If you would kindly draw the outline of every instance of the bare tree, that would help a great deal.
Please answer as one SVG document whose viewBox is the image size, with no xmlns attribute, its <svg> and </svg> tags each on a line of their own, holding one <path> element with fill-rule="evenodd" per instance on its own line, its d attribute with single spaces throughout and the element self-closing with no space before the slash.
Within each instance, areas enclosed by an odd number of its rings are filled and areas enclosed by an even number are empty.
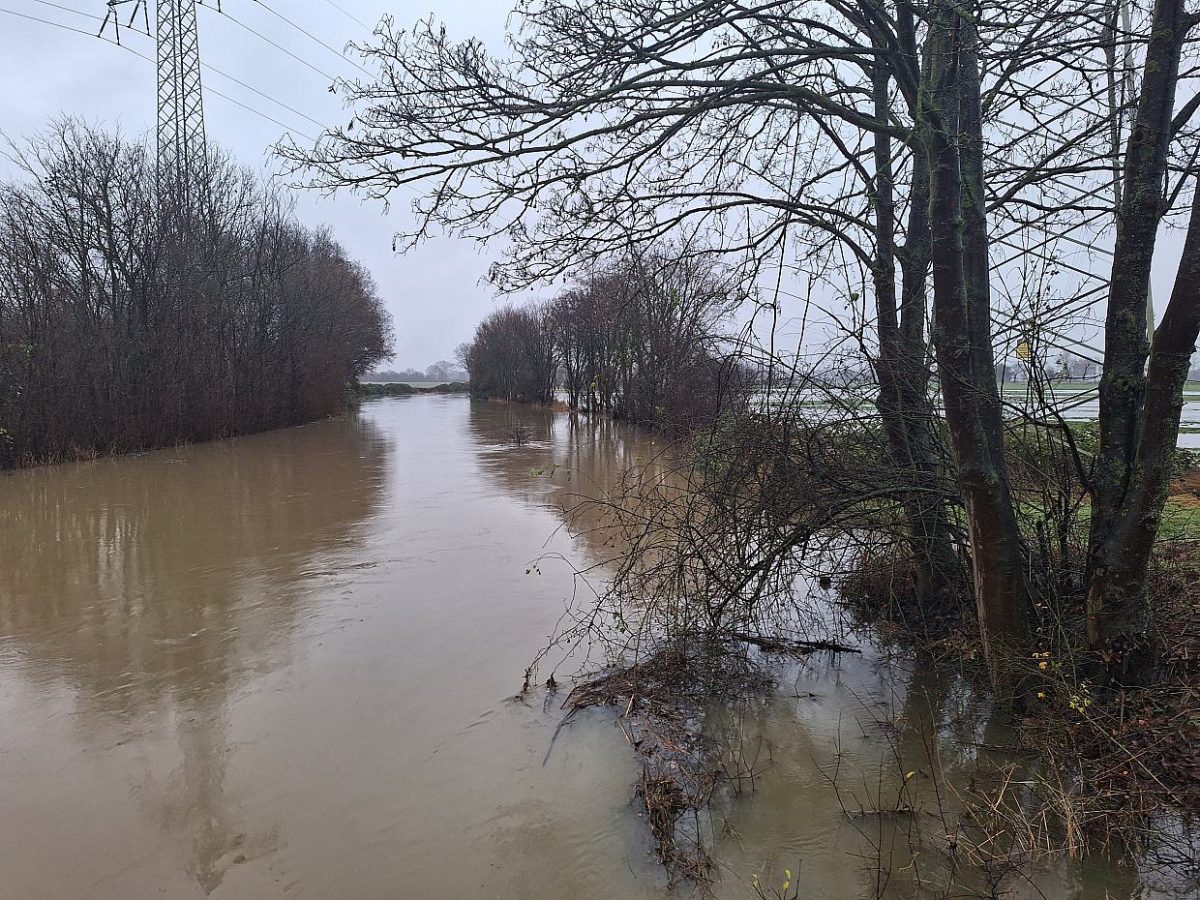
<svg viewBox="0 0 1200 900">
<path fill-rule="evenodd" d="M 209 182 L 188 193 L 203 205 L 183 204 L 178 193 L 157 181 L 149 148 L 66 120 L 12 153 L 23 171 L 0 191 L 0 466 L 118 450 L 135 450 L 298 423 L 337 411 L 344 405 L 346 386 L 385 355 L 390 326 L 369 275 L 324 232 L 301 228 L 278 197 L 220 155 L 209 160 Z"/>
<path fill-rule="evenodd" d="M 553 335 L 548 323 L 548 314 L 543 308 L 520 308 L 506 306 L 486 317 L 478 326 L 469 350 L 468 365 L 471 376 L 471 390 L 474 395 L 528 403 L 549 403 L 552 398 L 556 360 L 554 354 Z"/>
<path fill-rule="evenodd" d="M 558 369 L 572 409 L 599 410 L 634 423 L 682 432 L 714 421 L 738 393 L 733 384 L 745 385 L 740 372 L 728 366 L 721 353 L 721 323 L 740 299 L 717 266 L 653 249 L 610 263 L 544 307 L 502 309 L 483 320 L 472 345 L 472 385 L 477 394 L 536 402 L 548 402 L 551 386 L 546 383 L 547 362 Z"/>
<path fill-rule="evenodd" d="M 1194 166 L 1200 143 L 1193 135 L 1188 157 L 1174 187 L 1169 173 L 1172 145 L 1200 105 L 1200 92 L 1178 109 L 1176 102 L 1184 47 L 1200 16 L 1187 10 L 1184 0 L 1155 0 L 1134 122 L 1125 152 L 1106 320 L 1104 362 L 1100 390 L 1100 445 L 1092 481 L 1093 512 L 1089 543 L 1088 637 L 1093 644 L 1116 654 L 1125 675 L 1144 677 L 1151 657 L 1145 577 L 1168 491 L 1182 407 L 1182 395 L 1200 327 L 1200 192 L 1194 192 L 1188 227 L 1173 291 L 1159 326 L 1148 340 L 1147 314 L 1151 267 L 1159 228 L 1187 182 L 1194 184 Z"/>
</svg>

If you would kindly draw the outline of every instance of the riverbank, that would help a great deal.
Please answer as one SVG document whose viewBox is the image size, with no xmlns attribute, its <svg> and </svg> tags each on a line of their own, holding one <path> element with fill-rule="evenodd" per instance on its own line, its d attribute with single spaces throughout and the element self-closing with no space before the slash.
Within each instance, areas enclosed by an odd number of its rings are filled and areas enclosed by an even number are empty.
<svg viewBox="0 0 1200 900">
<path fill-rule="evenodd" d="M 192 436 L 178 437 L 162 442 L 149 441 L 133 442 L 117 439 L 86 446 L 72 445 L 67 449 L 37 454 L 28 453 L 23 456 L 0 454 L 0 472 L 92 461 L 110 457 L 133 456 L 162 450 L 179 449 L 193 445 L 219 442 L 241 437 L 298 427 L 342 414 L 350 406 L 361 400 L 381 396 L 406 396 L 410 394 L 443 393 L 455 393 L 467 390 L 465 385 L 451 384 L 419 389 L 404 385 L 371 385 L 364 391 L 362 385 L 351 384 L 344 392 L 342 404 L 338 406 L 331 401 L 322 407 L 319 413 L 264 422 L 239 428 L 218 428 L 196 431 Z M 0 443 L 5 439 L 5 431 L 0 427 Z M 397 389 L 393 391 L 383 391 L 378 388 Z"/>
<path fill-rule="evenodd" d="M 1071 858 L 1111 852 L 1131 865 L 1167 871 L 1179 896 L 1200 893 L 1200 871 L 1195 865 L 1200 842 L 1193 825 L 1200 814 L 1200 469 L 1192 468 L 1173 482 L 1149 576 L 1150 620 L 1149 644 L 1157 650 L 1157 663 L 1144 681 L 1132 684 L 1115 683 L 1106 673 L 1112 661 L 1088 648 L 1082 640 L 1083 598 L 1069 591 L 1039 603 L 1034 617 L 1035 645 L 1028 659 L 1016 662 L 1031 674 L 1028 701 L 1011 715 L 1013 759 L 1027 762 L 1011 769 L 1009 776 L 974 798 L 970 808 L 972 823 L 1005 847 L 1015 859 L 1066 853 Z M 883 555 L 850 572 L 839 584 L 849 608 L 903 653 L 916 653 L 932 671 L 963 679 L 988 691 L 988 670 L 979 648 L 978 626 L 971 615 L 912 624 L 898 613 L 890 587 L 895 569 L 904 560 Z M 1086 515 L 1074 539 L 1084 541 Z"/>
<path fill-rule="evenodd" d="M 89 462 L 111 458 L 140 456 L 160 451 L 177 450 L 198 445 L 215 444 L 234 439 L 296 428 L 345 413 L 345 407 L 327 411 L 311 419 L 287 420 L 241 429 L 225 429 L 209 432 L 202 432 L 193 437 L 177 437 L 162 443 L 151 442 L 135 443 L 117 440 L 110 443 L 91 446 L 72 446 L 64 450 L 34 455 L 0 457 L 0 474 L 12 474 L 19 471 Z"/>
<path fill-rule="evenodd" d="M 293 419 L 264 423 L 259 426 L 240 429 L 225 429 L 207 433 L 198 432 L 195 438 L 174 439 L 164 443 L 130 443 L 118 440 L 92 446 L 73 446 L 65 450 L 21 457 L 0 453 L 0 471 L 83 462 L 114 456 L 131 455 L 228 439 L 304 425 L 340 413 L 343 409 L 323 408 L 321 413 L 310 418 Z M 466 394 L 469 390 L 469 384 L 453 382 L 428 386 L 415 386 L 405 383 L 383 383 L 359 382 L 348 386 L 345 393 L 346 402 L 351 404 L 375 398 L 404 396 Z M 0 446 L 6 437 L 4 430 L 0 427 Z"/>
<path fill-rule="evenodd" d="M 1030 542 L 1029 563 L 1039 590 L 1028 657 L 1011 662 L 1030 676 L 1024 707 L 1009 711 L 996 705 L 969 594 L 926 607 L 914 596 L 911 559 L 902 519 L 887 498 L 888 472 L 872 444 L 878 437 L 867 427 L 836 423 L 808 431 L 802 424 L 784 436 L 769 428 L 751 435 L 745 428 L 702 433 L 671 476 L 656 471 L 659 459 L 628 475 L 597 508 L 621 553 L 614 580 L 595 604 L 579 608 L 571 625 L 602 637 L 611 662 L 568 700 L 568 710 L 601 703 L 615 707 L 630 745 L 645 765 L 637 790 L 665 865 L 677 878 L 710 878 L 712 860 L 690 824 L 723 791 L 755 780 L 740 764 L 746 738 L 737 729 L 717 739 L 695 730 L 697 697 L 706 694 L 760 703 L 787 683 L 763 655 L 795 660 L 809 655 L 806 648 L 849 627 L 880 648 L 884 668 L 912 666 L 975 696 L 992 709 L 990 725 L 1004 732 L 1001 767 L 958 791 L 948 824 L 970 821 L 970 834 L 955 839 L 986 865 L 1024 876 L 1039 859 L 1107 854 L 1137 868 L 1151 851 L 1175 861 L 1165 865 L 1176 887 L 1196 875 L 1187 864 L 1198 845 L 1181 825 L 1200 813 L 1200 668 L 1200 470 L 1183 470 L 1174 483 L 1153 565 L 1154 645 L 1162 649 L 1159 666 L 1143 686 L 1116 685 L 1083 639 L 1082 566 L 1090 509 L 1064 467 L 1061 482 L 1047 477 L 1055 448 L 1014 440 L 1016 491 Z M 942 785 L 954 777 L 929 741 L 910 750 L 900 776 L 916 771 Z M 872 814 L 913 816 L 909 803 L 886 811 L 876 795 Z M 949 708 L 939 725 L 962 735 L 963 722 Z M 883 715 L 878 726 L 899 736 L 907 723 Z M 752 660 L 752 690 L 744 689 L 747 660 Z"/>
</svg>

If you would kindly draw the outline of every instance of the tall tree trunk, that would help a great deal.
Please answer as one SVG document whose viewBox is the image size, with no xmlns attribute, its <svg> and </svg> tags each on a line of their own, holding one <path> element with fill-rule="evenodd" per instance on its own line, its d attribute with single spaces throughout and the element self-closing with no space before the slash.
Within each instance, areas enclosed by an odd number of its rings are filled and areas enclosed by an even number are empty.
<svg viewBox="0 0 1200 900">
<path fill-rule="evenodd" d="M 928 219 L 928 171 L 920 159 L 913 165 L 917 174 L 910 206 L 909 237 L 902 264 L 902 302 L 899 316 L 896 283 L 896 248 L 893 149 L 891 135 L 881 130 L 875 134 L 874 206 L 876 215 L 876 247 L 873 271 L 878 352 L 875 368 L 879 389 L 877 405 L 887 438 L 892 461 L 911 487 L 903 500 L 915 570 L 917 602 L 922 611 L 934 611 L 957 597 L 961 583 L 961 564 L 954 547 L 942 490 L 944 476 L 939 470 L 933 427 L 933 413 L 929 399 L 924 334 L 926 299 L 925 288 L 929 258 Z M 875 112 L 877 120 L 886 121 L 889 114 L 889 75 L 881 63 L 874 71 Z"/>
<path fill-rule="evenodd" d="M 930 73 L 923 97 L 921 129 L 929 150 L 931 173 L 930 214 L 934 292 L 934 338 L 948 426 L 967 514 L 980 630 L 994 681 L 1001 690 L 1020 690 L 1021 661 L 1027 651 L 1029 598 L 1025 550 L 1015 514 L 1004 453 L 1003 423 L 991 344 L 990 274 L 984 202 L 978 42 L 973 9 L 965 0 L 936 0 L 930 30 Z"/>
<path fill-rule="evenodd" d="M 1189 270 L 1196 211 L 1169 307 L 1173 313 L 1155 334 L 1156 356 L 1148 377 L 1147 301 L 1157 233 L 1165 208 L 1163 195 L 1182 45 L 1196 18 L 1186 13 L 1183 0 L 1157 0 L 1154 7 L 1136 116 L 1126 149 L 1106 321 L 1104 365 L 1100 388 L 1099 449 L 1094 473 L 1088 562 L 1087 631 L 1091 646 L 1130 653 L 1120 661 L 1126 676 L 1149 661 L 1144 577 L 1168 487 L 1170 457 L 1174 449 L 1183 385 L 1176 372 L 1181 365 L 1186 380 L 1187 360 L 1176 362 L 1171 356 L 1185 351 L 1189 359 L 1196 332 L 1188 336 L 1190 319 L 1194 317 L 1195 294 L 1187 295 L 1188 286 L 1196 287 Z M 1171 446 L 1162 446 L 1166 428 L 1170 431 Z"/>
<path fill-rule="evenodd" d="M 1094 610 L 1101 640 L 1115 653 L 1116 673 L 1123 680 L 1141 680 L 1153 659 L 1154 648 L 1148 645 L 1147 630 L 1149 615 L 1145 584 L 1149 561 L 1169 489 L 1172 463 L 1183 405 L 1182 395 L 1200 328 L 1200 190 L 1196 192 L 1181 261 L 1170 300 L 1154 336 L 1146 382 L 1145 400 L 1131 473 L 1121 505 L 1102 544 L 1088 596 L 1089 631 L 1092 627 Z"/>
</svg>

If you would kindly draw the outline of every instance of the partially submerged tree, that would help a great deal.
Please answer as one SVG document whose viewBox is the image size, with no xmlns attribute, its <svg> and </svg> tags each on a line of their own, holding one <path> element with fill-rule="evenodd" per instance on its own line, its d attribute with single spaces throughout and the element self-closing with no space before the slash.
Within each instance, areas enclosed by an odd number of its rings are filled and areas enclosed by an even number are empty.
<svg viewBox="0 0 1200 900">
<path fill-rule="evenodd" d="M 637 424 L 683 432 L 715 422 L 722 411 L 729 412 L 735 399 L 744 400 L 745 377 L 723 351 L 722 323 L 741 298 L 719 269 L 698 259 L 679 258 L 657 247 L 618 260 L 590 273 L 548 305 L 500 309 L 481 322 L 469 351 L 473 391 L 478 395 L 542 403 L 551 400 L 547 374 L 565 388 L 570 409 L 606 413 Z M 549 349 L 529 353 L 528 346 Z"/>
<path fill-rule="evenodd" d="M 991 325 L 991 270 L 986 215 L 979 37 L 974 10 L 958 0 L 942 0 L 931 5 L 925 81 L 921 85 L 917 136 L 929 158 L 931 255 L 934 290 L 934 334 L 943 399 L 969 524 L 975 592 L 981 629 L 996 675 L 1000 666 L 1023 655 L 1027 647 L 1030 600 L 1024 545 L 1017 519 L 1006 465 L 1002 415 L 994 372 Z"/>
<path fill-rule="evenodd" d="M 486 317 L 478 326 L 466 354 L 472 393 L 478 396 L 499 398 L 509 401 L 547 404 L 552 400 L 556 367 L 553 338 L 548 311 L 542 307 L 524 308 L 505 306 Z"/>
</svg>

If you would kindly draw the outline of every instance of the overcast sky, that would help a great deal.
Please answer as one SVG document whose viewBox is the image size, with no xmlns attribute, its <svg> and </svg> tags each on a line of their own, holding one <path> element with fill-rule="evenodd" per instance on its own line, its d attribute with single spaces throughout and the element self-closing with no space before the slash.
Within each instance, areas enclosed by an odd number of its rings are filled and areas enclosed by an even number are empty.
<svg viewBox="0 0 1200 900">
<path fill-rule="evenodd" d="M 0 0 L 0 43 L 0 130 L 11 139 L 31 135 L 57 114 L 71 114 L 133 134 L 154 136 L 154 66 L 132 53 L 89 36 L 98 30 L 107 7 L 104 0 Z M 395 364 L 425 366 L 438 359 L 451 359 L 454 346 L 469 338 L 475 323 L 499 301 L 482 279 L 491 259 L 473 243 L 441 238 L 403 257 L 391 253 L 392 236 L 407 218 L 407 203 L 398 195 L 387 216 L 378 204 L 364 204 L 348 194 L 329 199 L 305 191 L 298 196 L 298 216 L 308 224 L 328 223 L 349 253 L 370 268 L 395 323 Z M 271 13 L 276 10 L 335 49 L 369 34 L 354 18 L 372 25 L 386 12 L 405 26 L 429 14 L 431 8 L 401 0 L 267 0 L 267 8 L 254 0 L 222 0 L 228 18 L 207 7 L 199 10 L 201 52 L 204 62 L 323 124 L 350 118 L 337 96 L 328 92 L 330 80 L 316 71 L 345 76 L 360 74 L 354 66 Z M 311 122 L 208 69 L 203 73 L 208 141 L 232 152 L 241 162 L 266 172 L 275 168 L 268 151 L 285 129 L 212 93 L 216 90 L 312 137 L 319 129 Z M 436 12 L 461 35 L 472 33 L 499 44 L 511 0 L 440 0 Z M 123 33 L 130 47 L 153 59 L 155 46 L 147 36 Z M 89 32 L 81 34 L 14 16 L 13 11 Z M 298 60 L 247 31 L 235 19 L 294 54 Z"/>
<path fill-rule="evenodd" d="M 231 151 L 240 161 L 268 173 L 277 168 L 268 151 L 288 126 L 300 140 L 318 134 L 317 124 L 348 121 L 351 115 L 328 89 L 332 77 L 362 74 L 346 59 L 317 41 L 339 49 L 351 40 L 365 40 L 370 32 L 354 19 L 373 26 L 385 12 L 406 26 L 430 14 L 429 6 L 412 5 L 419 0 L 265 0 L 223 0 L 225 15 L 205 6 L 198 11 L 204 73 L 208 140 Z M 0 131 L 16 140 L 35 132 L 54 116 L 67 113 L 132 134 L 152 135 L 154 120 L 154 70 L 150 61 L 94 37 L 107 8 L 104 0 L 0 0 Z M 408 219 L 406 195 L 397 194 L 387 215 L 379 204 L 365 204 L 346 193 L 330 199 L 302 191 L 297 196 L 298 216 L 309 225 L 330 224 L 341 243 L 373 273 L 396 327 L 394 365 L 423 367 L 436 360 L 452 358 L 453 347 L 470 337 L 475 324 L 500 301 L 483 279 L 492 258 L 474 242 L 441 238 L 401 257 L 390 250 L 393 235 Z M 503 31 L 513 0 L 441 0 L 435 12 L 455 37 L 480 36 L 497 52 L 503 52 Z M 1168 299 L 1181 241 L 1178 232 L 1166 234 L 1155 263 L 1155 300 L 1160 312 Z M 786 345 L 802 340 L 798 323 L 804 301 L 798 295 L 785 300 L 780 335 Z M 150 37 L 126 32 L 123 39 L 133 49 L 153 59 L 154 47 Z M 58 23 L 81 33 L 14 16 L 13 12 Z M 217 95 L 217 91 L 278 121 L 282 126 Z M 785 294 L 802 288 L 785 278 Z M 263 94 L 258 94 L 219 73 L 235 77 Z M 307 36 L 279 15 L 318 38 Z M 0 175 L 8 163 L 0 157 Z"/>
</svg>

